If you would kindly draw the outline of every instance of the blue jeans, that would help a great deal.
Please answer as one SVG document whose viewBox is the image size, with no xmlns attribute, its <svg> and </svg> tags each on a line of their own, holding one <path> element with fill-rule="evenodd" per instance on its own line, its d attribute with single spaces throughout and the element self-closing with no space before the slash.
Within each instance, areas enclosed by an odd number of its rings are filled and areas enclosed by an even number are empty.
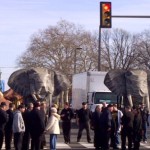
<svg viewBox="0 0 150 150">
<path fill-rule="evenodd" d="M 57 134 L 50 134 L 50 150 L 56 150 L 56 146 L 57 138 Z"/>
<path fill-rule="evenodd" d="M 143 136 L 143 141 L 146 141 L 147 139 L 147 123 L 145 121 L 143 124 L 143 133 L 144 131 Z"/>
<path fill-rule="evenodd" d="M 120 144 L 120 140 L 119 133 L 117 130 L 116 132 L 115 139 L 116 137 L 115 141 L 116 145 L 119 145 Z"/>
</svg>

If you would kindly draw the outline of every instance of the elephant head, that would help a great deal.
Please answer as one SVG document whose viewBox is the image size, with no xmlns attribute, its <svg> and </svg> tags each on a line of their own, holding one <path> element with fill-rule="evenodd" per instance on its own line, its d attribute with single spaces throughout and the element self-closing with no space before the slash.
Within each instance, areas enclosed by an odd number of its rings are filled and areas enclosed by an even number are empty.
<svg viewBox="0 0 150 150">
<path fill-rule="evenodd" d="M 150 106 L 149 105 L 149 98 L 148 83 L 148 79 L 147 72 L 143 70 L 123 70 L 119 69 L 117 70 L 110 70 L 106 75 L 104 81 L 104 83 L 111 91 L 119 96 L 123 96 L 125 98 L 124 101 L 124 105 L 129 105 L 131 106 L 141 104 L 139 103 L 144 102 L 149 110 Z"/>
<path fill-rule="evenodd" d="M 28 102 L 27 97 L 28 97 L 33 100 L 36 100 L 40 98 L 46 98 L 50 96 L 56 96 L 60 94 L 61 92 L 66 90 L 70 87 L 70 83 L 65 76 L 58 72 L 47 70 L 49 69 L 43 68 L 30 68 L 28 69 L 21 69 L 16 71 L 11 74 L 8 80 L 8 84 L 11 89 L 13 89 L 13 91 L 24 97 L 24 103 L 26 103 Z"/>
</svg>

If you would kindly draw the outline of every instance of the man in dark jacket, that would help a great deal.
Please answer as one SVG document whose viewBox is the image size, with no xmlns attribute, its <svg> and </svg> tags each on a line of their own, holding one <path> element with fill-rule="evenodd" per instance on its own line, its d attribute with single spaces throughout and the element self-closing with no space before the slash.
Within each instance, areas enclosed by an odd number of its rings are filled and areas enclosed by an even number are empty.
<svg viewBox="0 0 150 150">
<path fill-rule="evenodd" d="M 100 126 L 101 138 L 99 138 L 103 140 L 101 141 L 102 145 L 101 146 L 103 150 L 109 150 L 109 141 L 111 133 L 112 123 L 112 114 L 111 114 L 113 110 L 113 105 L 111 104 L 109 104 L 106 109 L 104 109 L 100 117 Z"/>
<path fill-rule="evenodd" d="M 149 122 L 148 119 L 149 115 L 148 111 L 145 106 L 145 104 L 142 104 L 140 110 L 141 111 L 142 123 L 143 134 L 142 139 L 144 143 L 147 143 L 147 126 L 149 126 Z"/>
<path fill-rule="evenodd" d="M 45 128 L 45 124 L 44 120 L 42 116 L 42 114 L 40 110 L 40 103 L 36 102 L 34 105 L 34 109 L 30 112 L 30 126 L 29 124 L 30 129 L 31 139 L 32 139 L 31 146 L 31 150 L 40 150 L 42 138 L 43 133 Z"/>
<path fill-rule="evenodd" d="M 74 115 L 72 110 L 69 106 L 69 104 L 70 103 L 66 102 L 65 101 L 64 108 L 61 112 L 62 126 L 63 134 L 65 143 L 68 144 L 66 143 L 70 143 L 70 137 L 71 123 L 71 119 L 72 119 Z"/>
<path fill-rule="evenodd" d="M 33 109 L 33 103 L 28 103 L 27 108 L 23 114 L 24 124 L 25 122 L 25 131 L 23 137 L 23 139 L 22 150 L 29 150 L 30 138 L 30 130 L 29 132 L 30 126 L 29 128 L 30 122 L 30 113 Z"/>
<path fill-rule="evenodd" d="M 8 122 L 6 123 L 5 130 L 5 144 L 6 150 L 10 150 L 11 149 L 11 145 L 13 133 L 12 128 L 13 120 L 13 116 L 15 105 L 12 103 L 9 104 L 9 108 L 6 112 L 8 115 Z"/>
<path fill-rule="evenodd" d="M 4 136 L 4 129 L 6 124 L 8 120 L 8 116 L 6 112 L 6 109 L 7 107 L 5 102 L 1 102 L 0 109 L 0 149 L 2 149 L 3 140 Z"/>
<path fill-rule="evenodd" d="M 140 111 L 140 109 L 135 107 L 136 108 L 133 108 L 134 117 L 133 128 L 133 136 L 134 150 L 139 150 L 141 138 L 142 138 L 142 119 Z"/>
<path fill-rule="evenodd" d="M 101 110 L 102 110 L 101 105 L 97 105 L 94 112 L 93 111 L 91 122 L 91 127 L 94 127 L 92 128 L 94 131 L 94 144 L 95 150 L 99 150 L 101 147 L 101 143 L 102 145 L 101 141 L 102 141 L 101 137 L 100 122 L 100 118 L 102 113 Z"/>
<path fill-rule="evenodd" d="M 132 149 L 132 145 L 133 139 L 132 141 L 133 135 L 133 129 L 134 115 L 132 111 L 131 113 L 131 108 L 130 106 L 126 106 L 125 109 L 125 111 L 121 120 L 122 120 L 122 124 L 121 122 L 122 126 L 121 136 L 122 144 L 122 150 L 126 150 L 126 136 L 128 139 L 128 150 L 131 150 Z"/>
<path fill-rule="evenodd" d="M 80 141 L 82 134 L 83 129 L 86 129 L 87 137 L 87 142 L 90 143 L 91 143 L 90 130 L 90 123 L 91 115 L 90 111 L 87 107 L 87 103 L 85 102 L 82 103 L 82 107 L 79 111 L 78 109 L 77 116 L 77 124 L 79 125 L 79 129 L 77 138 L 77 142 L 81 142 Z"/>
</svg>

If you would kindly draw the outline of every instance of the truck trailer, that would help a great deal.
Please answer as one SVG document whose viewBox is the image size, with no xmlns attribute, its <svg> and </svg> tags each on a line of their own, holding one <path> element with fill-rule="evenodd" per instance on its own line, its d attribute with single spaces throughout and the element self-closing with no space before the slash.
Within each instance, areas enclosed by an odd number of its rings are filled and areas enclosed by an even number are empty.
<svg viewBox="0 0 150 150">
<path fill-rule="evenodd" d="M 82 102 L 87 102 L 91 111 L 94 111 L 97 104 L 101 104 L 104 102 L 108 103 L 106 104 L 112 103 L 110 104 L 118 103 L 118 99 L 117 95 L 113 94 L 104 84 L 104 79 L 107 72 L 97 71 L 87 71 L 89 72 L 85 72 L 73 75 L 72 82 L 72 108 L 75 110 L 77 110 L 81 108 L 82 104 Z"/>
</svg>

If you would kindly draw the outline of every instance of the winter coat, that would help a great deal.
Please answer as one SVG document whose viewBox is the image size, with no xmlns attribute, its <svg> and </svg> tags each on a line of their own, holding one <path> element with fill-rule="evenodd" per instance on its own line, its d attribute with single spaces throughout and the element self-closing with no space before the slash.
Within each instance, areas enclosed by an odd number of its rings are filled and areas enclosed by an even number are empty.
<svg viewBox="0 0 150 150">
<path fill-rule="evenodd" d="M 103 131 L 107 131 L 108 129 L 112 127 L 112 116 L 111 112 L 107 109 L 104 109 L 104 110 L 101 115 L 100 118 L 100 122 L 101 128 Z"/>
<path fill-rule="evenodd" d="M 133 140 L 136 142 L 140 142 L 142 137 L 142 119 L 140 114 L 136 114 L 138 115 L 135 115 L 133 125 Z"/>
<path fill-rule="evenodd" d="M 35 137 L 40 136 L 43 134 L 45 127 L 45 123 L 44 119 L 42 115 L 42 113 L 39 109 L 35 108 L 29 113 L 29 129 L 31 136 L 31 137 Z"/>
<path fill-rule="evenodd" d="M 10 109 L 9 108 L 6 112 L 8 116 L 8 122 L 7 122 L 5 127 L 5 131 L 10 132 L 12 131 L 13 118 L 14 112 Z"/>
<path fill-rule="evenodd" d="M 23 118 L 21 112 L 18 110 L 17 109 L 14 113 L 13 122 L 13 133 L 21 132 L 25 132 L 25 126 Z"/>
<path fill-rule="evenodd" d="M 4 130 L 4 128 L 8 120 L 8 118 L 7 114 L 4 110 L 0 109 L 0 130 Z"/>
<path fill-rule="evenodd" d="M 65 109 L 65 108 L 61 111 L 61 115 L 65 115 L 62 117 L 61 118 L 63 122 L 70 122 L 74 115 L 72 109 L 70 108 Z"/>
<path fill-rule="evenodd" d="M 78 110 L 77 115 L 78 120 L 79 118 L 79 123 L 85 123 L 89 122 L 92 117 L 92 115 L 89 109 L 87 109 L 89 108 L 85 109 L 82 108 Z"/>
<path fill-rule="evenodd" d="M 60 134 L 60 130 L 59 123 L 60 115 L 59 115 L 56 113 L 51 113 L 51 115 L 48 121 L 47 125 L 45 129 L 49 134 Z"/>
</svg>

